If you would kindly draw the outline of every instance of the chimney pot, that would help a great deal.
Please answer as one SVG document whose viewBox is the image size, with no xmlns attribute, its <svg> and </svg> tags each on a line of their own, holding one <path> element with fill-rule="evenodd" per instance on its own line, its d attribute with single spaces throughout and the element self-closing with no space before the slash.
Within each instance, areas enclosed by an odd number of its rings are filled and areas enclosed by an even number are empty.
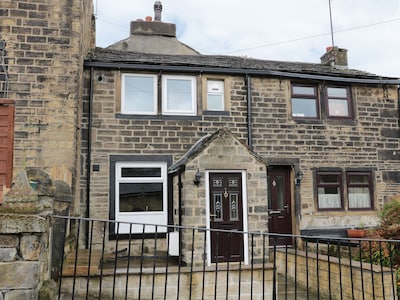
<svg viewBox="0 0 400 300">
<path fill-rule="evenodd" d="M 151 22 L 152 21 L 152 17 L 150 16 L 146 16 L 145 21 L 147 22 Z"/>
</svg>

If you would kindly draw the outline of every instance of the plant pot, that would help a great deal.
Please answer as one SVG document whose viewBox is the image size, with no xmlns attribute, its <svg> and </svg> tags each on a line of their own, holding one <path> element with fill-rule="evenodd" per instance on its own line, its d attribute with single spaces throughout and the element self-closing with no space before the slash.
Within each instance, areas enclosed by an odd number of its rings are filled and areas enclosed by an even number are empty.
<svg viewBox="0 0 400 300">
<path fill-rule="evenodd" d="M 349 238 L 360 238 L 365 237 L 366 233 L 365 229 L 347 229 L 347 234 Z"/>
</svg>

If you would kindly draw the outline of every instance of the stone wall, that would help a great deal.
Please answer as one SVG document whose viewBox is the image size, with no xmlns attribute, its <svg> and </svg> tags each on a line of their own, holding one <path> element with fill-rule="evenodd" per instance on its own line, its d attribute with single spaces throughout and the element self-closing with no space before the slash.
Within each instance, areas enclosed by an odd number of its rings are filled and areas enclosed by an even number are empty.
<svg viewBox="0 0 400 300">
<path fill-rule="evenodd" d="M 62 292 L 67 295 L 70 295 L 74 284 L 75 288 L 75 296 L 80 296 L 84 297 L 88 295 L 95 298 L 99 297 L 100 286 L 102 286 L 101 293 L 101 298 L 106 298 L 125 299 L 126 295 L 131 299 L 223 299 L 235 299 L 239 297 L 242 299 L 272 299 L 273 291 L 273 269 L 271 264 L 265 264 L 265 266 L 259 265 L 255 265 L 251 268 L 247 266 L 242 266 L 241 269 L 236 266 L 230 266 L 229 271 L 224 267 L 220 266 L 217 272 L 212 268 L 208 268 L 204 271 L 200 268 L 194 268 L 192 271 L 189 267 L 171 268 L 167 274 L 164 268 L 158 268 L 154 271 L 145 268 L 142 273 L 135 269 L 128 274 L 122 274 L 82 277 L 77 275 L 77 278 L 69 277 L 64 277 L 62 283 Z M 103 287 L 115 287 L 113 289 Z M 91 282 L 87 285 L 88 280 Z"/>
<path fill-rule="evenodd" d="M 54 299 L 56 286 L 54 282 L 50 281 L 52 236 L 51 225 L 52 205 L 54 197 L 54 191 L 51 182 L 48 177 L 30 177 L 24 172 L 16 176 L 14 185 L 6 195 L 3 203 L 0 208 L 0 299 L 38 299 L 40 293 L 54 298 L 42 298 L 46 299 Z M 45 291 L 45 286 L 52 287 Z M 31 180 L 35 178 L 35 186 Z"/>
<path fill-rule="evenodd" d="M 370 263 L 362 263 L 352 260 L 351 262 L 347 259 L 343 258 L 327 257 L 326 255 L 311 253 L 306 254 L 302 251 L 289 250 L 289 252 L 279 251 L 276 252 L 276 263 L 279 273 L 286 274 L 292 279 L 296 279 L 298 284 L 304 287 L 308 286 L 311 291 L 319 292 L 322 296 L 329 295 L 331 299 L 397 299 L 397 292 L 393 290 L 392 285 L 395 281 L 395 275 L 390 268 L 382 267 L 377 265 L 372 267 Z"/>
<path fill-rule="evenodd" d="M 254 151 L 271 165 L 284 165 L 293 167 L 295 162 L 305 175 L 293 198 L 298 200 L 295 213 L 296 229 L 325 226 L 349 226 L 363 222 L 367 225 L 376 225 L 376 211 L 380 209 L 389 196 L 400 193 L 400 179 L 398 172 L 400 165 L 397 87 L 351 84 L 355 120 L 335 120 L 327 119 L 298 121 L 293 119 L 290 112 L 291 103 L 290 80 L 279 78 L 262 78 L 252 77 L 252 140 Z M 225 126 L 243 143 L 247 143 L 247 92 L 244 77 L 221 76 L 226 82 L 229 114 L 207 115 L 201 109 L 205 100 L 203 93 L 198 93 L 198 117 L 148 117 L 123 116 L 119 115 L 120 99 L 120 79 L 121 71 L 99 70 L 94 69 L 93 100 L 92 163 L 98 167 L 98 171 L 91 170 L 91 216 L 106 219 L 109 215 L 109 155 L 172 155 L 174 161 L 178 160 L 185 152 L 203 136 Z M 315 173 L 318 168 L 336 168 L 342 170 L 354 170 L 367 169 L 372 171 L 374 176 L 374 210 L 322 212 L 318 211 L 315 189 Z M 204 73 L 198 78 L 199 92 L 205 83 L 208 76 Z M 85 105 L 83 124 L 86 137 L 88 106 Z M 82 177 L 82 195 L 85 194 L 86 177 Z M 86 83 L 85 96 L 89 95 L 88 83 Z M 85 139 L 83 147 L 88 147 Z M 86 205 L 84 196 L 82 204 Z"/>
<path fill-rule="evenodd" d="M 94 47 L 94 33 L 93 4 L 91 0 L 60 0 L 56 1 L 46 0 L 2 0 L 1 10 L 0 39 L 4 39 L 7 44 L 6 49 L 6 63 L 8 67 L 9 83 L 8 97 L 15 101 L 15 112 L 14 175 L 26 167 L 40 167 L 47 170 L 51 174 L 52 178 L 62 180 L 74 187 L 75 181 L 79 180 L 78 164 L 80 139 L 79 130 L 80 114 L 81 110 L 83 61 L 90 48 Z"/>
</svg>

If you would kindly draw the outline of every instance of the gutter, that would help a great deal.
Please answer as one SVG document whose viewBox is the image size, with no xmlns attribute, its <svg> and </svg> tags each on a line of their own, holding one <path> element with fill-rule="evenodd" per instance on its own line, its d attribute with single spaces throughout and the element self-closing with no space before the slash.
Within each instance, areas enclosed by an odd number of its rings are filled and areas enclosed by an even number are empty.
<svg viewBox="0 0 400 300">
<path fill-rule="evenodd" d="M 240 75 L 274 76 L 288 78 L 305 79 L 322 80 L 334 82 L 359 83 L 363 84 L 400 85 L 400 79 L 385 79 L 381 78 L 377 79 L 369 78 L 362 78 L 346 77 L 323 75 L 317 75 L 282 71 L 264 70 L 266 69 L 259 70 L 240 68 L 227 68 L 211 67 L 193 66 L 173 65 L 175 66 L 166 65 L 134 64 L 115 62 L 104 62 L 84 61 L 84 67 L 110 69 L 139 70 L 146 71 L 165 71 L 189 73 L 210 73 L 217 74 Z"/>
</svg>

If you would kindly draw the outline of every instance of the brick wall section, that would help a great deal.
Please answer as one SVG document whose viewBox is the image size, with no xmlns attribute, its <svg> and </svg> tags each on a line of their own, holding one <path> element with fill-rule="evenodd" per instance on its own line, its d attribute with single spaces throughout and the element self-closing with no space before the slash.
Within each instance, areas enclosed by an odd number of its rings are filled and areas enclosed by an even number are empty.
<svg viewBox="0 0 400 300">
<path fill-rule="evenodd" d="M 367 168 L 374 171 L 375 179 L 375 207 L 379 209 L 387 196 L 400 193 L 400 181 L 396 175 L 400 167 L 398 150 L 398 115 L 397 90 L 395 86 L 384 88 L 378 86 L 352 85 L 351 89 L 355 110 L 355 120 L 342 122 L 323 119 L 316 121 L 296 121 L 291 118 L 290 109 L 290 80 L 252 77 L 252 99 L 253 145 L 255 153 L 272 164 L 278 162 L 292 166 L 294 160 L 298 160 L 304 177 L 299 190 L 301 194 L 299 215 L 297 228 L 324 226 L 343 225 L 354 223 L 354 216 L 368 224 L 372 216 L 376 216 L 376 211 L 349 212 L 345 211 L 318 213 L 316 206 L 316 197 L 313 184 L 314 171 L 318 168 L 325 167 L 346 169 L 351 168 Z M 247 101 L 244 77 L 226 77 L 231 110 L 228 116 L 211 116 L 202 114 L 192 119 L 174 119 L 116 118 L 119 89 L 115 83 L 120 73 L 111 71 L 94 70 L 94 98 L 92 163 L 100 165 L 100 172 L 92 172 L 91 192 L 93 212 L 95 208 L 96 217 L 107 218 L 109 203 L 109 154 L 141 155 L 171 154 L 176 162 L 201 136 L 226 126 L 243 143 L 247 143 Z M 87 123 L 87 112 L 85 112 L 83 124 Z M 85 185 L 84 177 L 81 185 Z M 200 94 L 199 101 L 203 101 Z M 203 78 L 208 76 L 202 73 Z"/>
<path fill-rule="evenodd" d="M 94 45 L 93 16 L 92 0 L 64 0 L 56 1 L 44 0 L 30 1 L 2 0 L 0 38 L 6 40 L 7 59 L 10 82 L 9 87 L 9 97 L 16 101 L 15 124 L 14 175 L 25 167 L 42 167 L 51 173 L 54 178 L 63 180 L 73 185 L 77 175 L 75 171 L 77 165 L 76 154 L 79 138 L 77 128 L 80 118 L 82 90 L 83 59 L 86 55 L 88 49 Z"/>
</svg>

